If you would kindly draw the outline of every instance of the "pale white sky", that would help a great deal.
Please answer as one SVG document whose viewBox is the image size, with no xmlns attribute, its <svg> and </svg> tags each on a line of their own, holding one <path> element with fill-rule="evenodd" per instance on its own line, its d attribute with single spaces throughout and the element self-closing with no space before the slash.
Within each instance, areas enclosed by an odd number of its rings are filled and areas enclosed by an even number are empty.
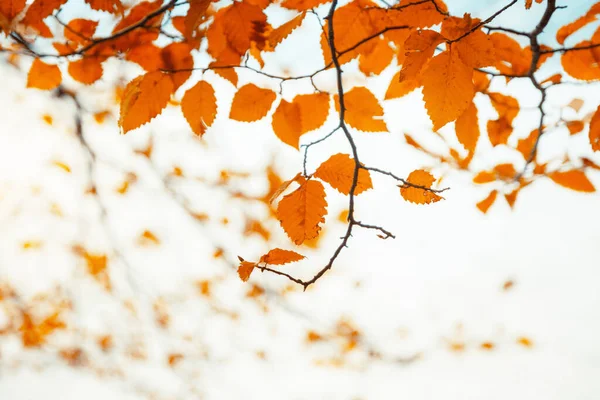
<svg viewBox="0 0 600 400">
<path fill-rule="evenodd" d="M 358 231 L 332 271 L 307 292 L 293 292 L 283 298 L 266 296 L 258 303 L 244 297 L 249 285 L 241 283 L 233 270 L 211 258 L 214 243 L 226 243 L 229 249 L 247 258 L 259 256 L 269 247 L 260 239 L 240 237 L 242 211 L 259 215 L 262 210 L 244 208 L 217 191 L 190 184 L 178 186 L 197 208 L 232 219 L 228 228 L 198 228 L 162 190 L 156 176 L 143 159 L 132 155 L 131 148 L 142 148 L 151 135 L 156 147 L 155 162 L 164 174 L 176 163 L 187 173 L 216 178 L 221 168 L 260 171 L 273 157 L 284 178 L 293 176 L 302 167 L 299 153 L 275 140 L 267 120 L 249 125 L 226 119 L 234 87 L 206 73 L 216 88 L 221 114 L 205 137 L 205 146 L 194 140 L 179 110 L 172 107 L 148 126 L 121 137 L 113 120 L 99 126 L 90 117 L 84 120 L 86 134 L 103 161 L 97 172 L 99 190 L 106 194 L 109 228 L 128 264 L 115 260 L 109 266 L 117 290 L 109 297 L 85 272 L 69 250 L 75 240 L 101 250 L 111 246 L 98 222 L 98 208 L 81 194 L 86 181 L 85 160 L 73 134 L 72 105 L 25 88 L 24 74 L 2 64 L 3 83 L 0 102 L 0 280 L 8 280 L 27 297 L 60 283 L 75 305 L 69 322 L 82 330 L 84 336 L 59 336 L 43 351 L 23 351 L 16 339 L 0 338 L 0 398 L 4 400 L 105 398 L 135 400 L 155 395 L 157 399 L 398 399 L 569 399 L 594 400 L 600 398 L 600 299 L 598 295 L 600 246 L 598 196 L 571 192 L 547 180 L 537 182 L 522 192 L 513 211 L 501 200 L 484 216 L 473 206 L 489 192 L 470 183 L 470 176 L 449 172 L 443 184 L 452 188 L 442 202 L 425 207 L 404 203 L 391 180 L 374 177 L 375 189 L 358 197 L 357 214 L 363 221 L 383 225 L 398 238 L 382 241 L 369 231 Z M 384 104 L 390 133 L 356 135 L 363 162 L 402 175 L 432 162 L 405 144 L 402 133 L 408 132 L 434 147 L 438 146 L 418 92 Z M 331 332 L 341 317 L 351 322 L 364 336 L 364 343 L 385 355 L 386 361 L 374 361 L 361 349 L 348 353 L 342 367 L 315 364 L 339 356 L 339 341 L 306 345 L 306 331 Z M 321 247 L 317 251 L 303 250 L 310 259 L 290 268 L 307 278 L 328 259 L 345 227 L 334 219 L 345 206 L 344 196 L 328 190 L 329 215 Z M 90 368 L 77 370 L 60 363 L 51 351 L 62 343 L 80 344 L 93 355 L 95 368 L 121 368 L 125 376 L 99 378 Z M 110 330 L 124 349 L 131 337 L 143 337 L 149 357 L 146 362 L 135 361 L 116 351 L 108 355 L 95 353 L 90 337 Z M 320 51 L 304 40 L 284 42 L 278 55 L 281 65 L 307 69 Z M 575 95 L 587 101 L 579 117 L 598 107 L 598 86 L 557 88 L 548 101 L 555 112 Z M 585 151 L 585 132 L 569 140 L 567 130 L 557 130 L 544 139 L 541 150 L 549 158 L 568 145 L 574 155 Z M 520 4 L 496 23 L 529 30 L 544 6 L 536 5 L 525 15 Z M 148 304 L 161 296 L 167 300 L 174 324 L 168 333 L 155 327 Z M 485 17 L 506 2 L 448 0 L 449 9 L 457 14 L 468 8 Z M 340 134 L 309 154 L 312 168 L 333 153 L 349 151 Z M 115 62 L 103 82 L 88 90 L 87 109 L 103 110 Z M 513 140 L 527 135 L 538 119 L 534 111 L 522 111 Z M 591 1 L 568 1 L 569 9 L 557 12 L 557 25 L 584 11 Z M 115 193 L 125 170 L 136 171 L 140 179 L 124 197 Z M 198 296 L 193 281 L 218 277 L 211 301 Z M 137 246 L 136 238 L 145 228 L 157 233 L 162 243 L 157 248 Z M 507 88 L 526 106 L 537 102 L 525 84 L 513 83 Z M 250 280 L 278 290 L 289 284 L 278 277 L 257 273 Z M 475 168 L 487 168 L 499 159 L 514 160 L 505 153 L 490 152 L 473 162 Z M 187 357 L 175 370 L 165 364 L 165 354 L 182 351 Z M 131 298 L 141 307 L 138 320 L 123 310 L 120 300 Z M 369 82 L 380 97 L 395 70 Z M 21 242 L 33 239 L 44 241 L 40 250 L 23 252 Z M 240 189 L 260 192 L 265 182 L 252 179 Z M 273 245 L 290 246 L 275 223 Z M 450 352 L 448 341 L 466 343 L 465 352 Z M 392 361 L 420 353 L 422 358 L 407 365 Z M 59 218 L 48 212 L 51 203 L 57 203 L 65 216 Z M 523 335 L 534 341 L 530 349 L 515 343 Z M 59 160 L 71 166 L 70 175 L 51 164 Z M 309 88 L 291 83 L 286 96 Z M 325 88 L 333 84 L 331 75 L 324 74 L 319 81 Z M 362 83 L 349 67 L 348 85 Z M 43 123 L 42 114 L 53 115 L 53 126 Z M 497 346 L 484 352 L 479 344 L 489 341 Z M 510 278 L 515 288 L 503 292 L 502 285 Z M 483 106 L 481 116 L 493 116 L 491 108 Z M 600 188 L 599 173 L 589 177 Z M 244 74 L 241 83 L 255 78 Z M 223 311 L 238 313 L 236 320 Z M 558 62 L 545 66 L 549 72 Z"/>
</svg>

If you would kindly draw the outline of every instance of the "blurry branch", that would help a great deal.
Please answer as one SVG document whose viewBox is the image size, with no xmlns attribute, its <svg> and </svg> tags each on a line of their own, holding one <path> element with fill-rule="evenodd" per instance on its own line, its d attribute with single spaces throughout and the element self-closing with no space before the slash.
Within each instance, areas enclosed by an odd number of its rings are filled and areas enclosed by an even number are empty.
<svg viewBox="0 0 600 400">
<path fill-rule="evenodd" d="M 110 225 L 108 209 L 100 192 L 96 180 L 97 154 L 86 138 L 83 127 L 82 116 L 84 112 L 81 104 L 76 94 L 60 86 L 55 92 L 56 98 L 68 98 L 74 103 L 76 110 L 74 118 L 75 126 L 75 133 L 78 140 L 87 157 L 87 177 L 90 186 L 86 192 L 93 196 L 100 211 L 100 217 L 102 225 L 113 252 L 126 268 L 126 274 L 129 285 L 134 290 L 139 291 L 132 274 L 132 267 L 125 256 L 112 232 Z"/>
<path fill-rule="evenodd" d="M 468 36 L 484 25 L 492 21 L 499 15 L 504 12 L 512 6 L 517 3 L 518 0 L 512 0 L 511 2 L 484 20 L 480 22 L 464 33 L 455 39 L 446 42 L 450 44 L 456 42 L 457 42 Z"/>
</svg>

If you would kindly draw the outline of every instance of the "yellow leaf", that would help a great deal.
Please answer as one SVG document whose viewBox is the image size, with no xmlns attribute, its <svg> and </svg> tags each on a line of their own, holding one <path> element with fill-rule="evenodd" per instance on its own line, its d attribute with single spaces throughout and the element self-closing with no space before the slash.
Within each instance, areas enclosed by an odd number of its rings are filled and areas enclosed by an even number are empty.
<svg viewBox="0 0 600 400">
<path fill-rule="evenodd" d="M 245 122 L 251 122 L 259 120 L 266 116 L 273 102 L 276 98 L 276 94 L 272 91 L 268 89 L 260 88 L 253 84 L 247 84 L 240 88 L 234 96 L 229 117 L 234 120 Z"/>
<path fill-rule="evenodd" d="M 199 81 L 196 85 L 188 90 L 184 95 L 181 103 L 181 107 L 183 114 L 194 133 L 201 136 L 205 133 L 206 128 L 212 125 L 217 114 L 217 106 L 215 92 L 212 86 L 207 81 Z"/>
<path fill-rule="evenodd" d="M 326 182 L 341 193 L 347 195 L 349 194 L 353 182 L 355 166 L 355 161 L 349 155 L 340 153 L 332 156 L 320 165 L 314 174 L 314 176 Z M 353 194 L 357 195 L 373 187 L 369 171 L 362 168 L 358 170 L 358 177 L 355 189 Z"/>
<path fill-rule="evenodd" d="M 53 164 L 54 165 L 59 168 L 68 173 L 72 172 L 71 171 L 71 169 L 66 163 L 59 161 L 54 161 Z"/>
<path fill-rule="evenodd" d="M 408 185 L 399 185 L 402 197 L 407 201 L 417 204 L 429 204 L 443 199 L 444 198 L 429 190 L 435 179 L 429 172 L 422 170 L 415 170 L 409 174 L 406 180 L 409 184 L 419 186 L 422 188 L 415 187 Z"/>
<path fill-rule="evenodd" d="M 312 239 L 318 236 L 321 229 L 320 224 L 324 222 L 324 217 L 327 212 L 326 208 L 327 204 L 325 197 L 325 190 L 323 186 L 320 182 L 313 180 L 308 180 L 293 192 L 287 195 L 280 201 L 277 211 L 277 216 L 283 229 L 293 242 L 298 245 L 302 244 L 304 241 Z"/>
</svg>

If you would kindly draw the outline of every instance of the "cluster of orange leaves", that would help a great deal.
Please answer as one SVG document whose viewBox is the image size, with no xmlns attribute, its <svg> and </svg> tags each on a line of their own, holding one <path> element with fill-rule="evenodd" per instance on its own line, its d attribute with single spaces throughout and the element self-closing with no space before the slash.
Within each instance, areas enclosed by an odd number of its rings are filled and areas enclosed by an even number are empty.
<svg viewBox="0 0 600 400">
<path fill-rule="evenodd" d="M 0 4 L 0 28 L 7 34 L 14 33 L 26 42 L 34 33 L 50 41 L 56 53 L 41 55 L 27 48 L 35 56 L 28 75 L 28 87 L 51 90 L 62 84 L 64 63 L 49 63 L 45 58 L 67 60 L 67 72 L 76 81 L 90 86 L 103 76 L 103 62 L 112 57 L 120 57 L 139 65 L 146 72 L 131 80 L 122 91 L 118 124 L 124 133 L 134 130 L 161 114 L 195 69 L 210 70 L 237 88 L 227 115 L 231 120 L 249 123 L 269 118 L 275 135 L 285 144 L 298 149 L 302 135 L 325 126 L 332 108 L 341 113 L 339 94 L 320 91 L 295 95 L 291 100 L 269 88 L 250 83 L 238 87 L 238 68 L 246 68 L 245 60 L 250 56 L 263 68 L 263 55 L 272 52 L 302 25 L 312 10 L 326 4 L 328 0 L 241 0 L 215 8 L 210 0 L 191 0 L 184 15 L 166 13 L 176 8 L 175 2 L 146 1 L 127 8 L 118 0 L 85 0 L 89 8 L 114 16 L 116 23 L 109 36 L 97 37 L 97 28 L 102 21 L 78 18 L 61 25 L 60 31 L 53 32 L 44 21 L 69 0 L 36 0 L 27 7 L 24 0 L 6 0 Z M 523 46 L 508 34 L 496 31 L 485 32 L 483 22 L 466 14 L 461 17 L 451 16 L 442 0 L 403 0 L 393 7 L 384 8 L 369 0 L 354 0 L 336 8 L 333 20 L 325 20 L 320 37 L 324 71 L 334 67 L 330 48 L 335 48 L 340 65 L 355 60 L 364 76 L 378 75 L 395 62 L 399 68 L 386 91 L 384 100 L 396 99 L 420 87 L 426 110 L 436 131 L 453 122 L 457 140 L 467 152 L 466 158 L 453 149 L 450 155 L 461 169 L 467 168 L 482 137 L 475 94 L 487 99 L 499 116 L 485 123 L 487 138 L 492 146 L 508 145 L 520 107 L 516 98 L 491 90 L 486 68 L 509 79 L 531 77 L 554 53 L 550 47 L 543 45 L 538 49 Z M 282 184 L 274 200 L 293 183 L 300 186 L 279 201 L 276 214 L 283 229 L 294 244 L 299 245 L 318 236 L 327 213 L 324 182 L 342 194 L 355 196 L 373 187 L 368 167 L 358 166 L 348 154 L 335 154 L 320 165 L 312 175 L 299 175 Z M 364 132 L 387 132 L 382 103 L 367 86 L 356 86 L 344 92 L 345 123 L 352 128 Z M 193 133 L 202 136 L 222 111 L 217 108 L 217 93 L 209 81 L 201 79 L 183 93 L 179 106 Z M 548 171 L 534 159 L 537 141 L 542 132 L 535 128 L 528 137 L 520 139 L 515 148 L 527 163 L 533 161 L 535 176 L 547 176 L 560 185 L 582 192 L 592 192 L 596 189 L 581 168 Z M 574 45 L 583 49 L 562 52 L 561 63 L 565 73 L 576 79 L 589 81 L 600 79 L 600 32 L 599 28 L 590 39 Z M 442 199 L 431 187 L 436 179 L 427 171 L 415 170 L 400 187 L 400 194 L 411 203 L 424 204 Z M 488 171 L 481 171 L 473 178 L 476 184 L 517 181 L 518 187 L 504 196 L 512 207 L 520 189 L 531 183 L 510 164 L 501 164 Z M 593 151 L 600 151 L 600 106 L 588 121 L 567 121 L 566 125 L 572 135 L 581 132 L 589 121 L 589 142 Z M 296 253 L 279 250 L 278 257 L 264 255 L 258 263 L 242 262 L 239 275 L 246 281 L 255 266 L 278 265 L 304 258 Z M 600 7 L 598 2 L 578 19 L 558 29 L 556 39 L 562 45 L 568 37 L 596 20 Z M 274 4 L 295 14 L 276 28 L 270 24 L 265 10 Z M 169 27 L 178 37 L 161 48 L 155 40 Z M 205 50 L 212 60 L 207 66 L 197 66 L 192 55 Z M 477 207 L 484 212 L 494 203 L 499 191 L 493 190 Z M 542 81 L 543 86 L 562 82 L 562 74 L 555 74 Z M 584 159 L 584 167 L 600 168 L 592 160 Z M 422 146 L 408 135 L 407 143 L 422 150 Z M 336 33 L 333 41 L 329 37 L 329 27 Z M 279 77 L 280 82 L 301 78 Z M 157 238 L 145 237 L 145 242 L 156 242 Z M 532 7 L 532 0 L 526 0 L 525 9 Z"/>
</svg>

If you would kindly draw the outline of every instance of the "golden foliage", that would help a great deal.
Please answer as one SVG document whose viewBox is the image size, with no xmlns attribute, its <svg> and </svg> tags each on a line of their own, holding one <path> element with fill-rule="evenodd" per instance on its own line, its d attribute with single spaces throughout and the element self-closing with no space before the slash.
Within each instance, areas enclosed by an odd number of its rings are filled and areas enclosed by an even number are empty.
<svg viewBox="0 0 600 400">
<path fill-rule="evenodd" d="M 234 96 L 229 116 L 231 119 L 244 122 L 251 122 L 259 120 L 266 116 L 271 107 L 272 104 L 276 98 L 276 94 L 272 91 L 268 89 L 260 88 L 253 84 L 247 84 L 240 88 Z"/>
<path fill-rule="evenodd" d="M 355 169 L 356 165 L 354 160 L 349 155 L 340 153 L 332 156 L 318 167 L 314 174 L 314 176 L 326 182 L 332 187 L 341 193 L 346 195 L 350 194 L 351 187 L 354 179 Z M 369 171 L 359 168 L 357 178 L 354 194 L 357 195 L 373 187 Z"/>
<path fill-rule="evenodd" d="M 405 200 L 417 204 L 427 204 L 436 202 L 441 200 L 444 198 L 429 190 L 436 179 L 429 172 L 422 170 L 415 170 L 409 174 L 406 180 L 410 185 L 399 185 L 400 189 L 400 193 Z"/>
<path fill-rule="evenodd" d="M 205 132 L 207 127 L 211 126 L 215 119 L 217 114 L 217 101 L 213 87 L 207 81 L 199 81 L 196 85 L 186 91 L 181 102 L 181 108 L 184 116 L 193 132 L 197 135 L 202 136 Z"/>
<path fill-rule="evenodd" d="M 313 180 L 307 180 L 297 189 L 293 192 L 285 196 L 279 203 L 277 211 L 277 216 L 283 229 L 291 240 L 298 245 L 302 244 L 304 241 L 312 239 L 318 236 L 321 229 L 320 224 L 324 222 L 324 218 L 327 212 L 326 208 L 327 204 L 325 197 L 325 190 L 323 186 L 320 182 Z"/>
</svg>

